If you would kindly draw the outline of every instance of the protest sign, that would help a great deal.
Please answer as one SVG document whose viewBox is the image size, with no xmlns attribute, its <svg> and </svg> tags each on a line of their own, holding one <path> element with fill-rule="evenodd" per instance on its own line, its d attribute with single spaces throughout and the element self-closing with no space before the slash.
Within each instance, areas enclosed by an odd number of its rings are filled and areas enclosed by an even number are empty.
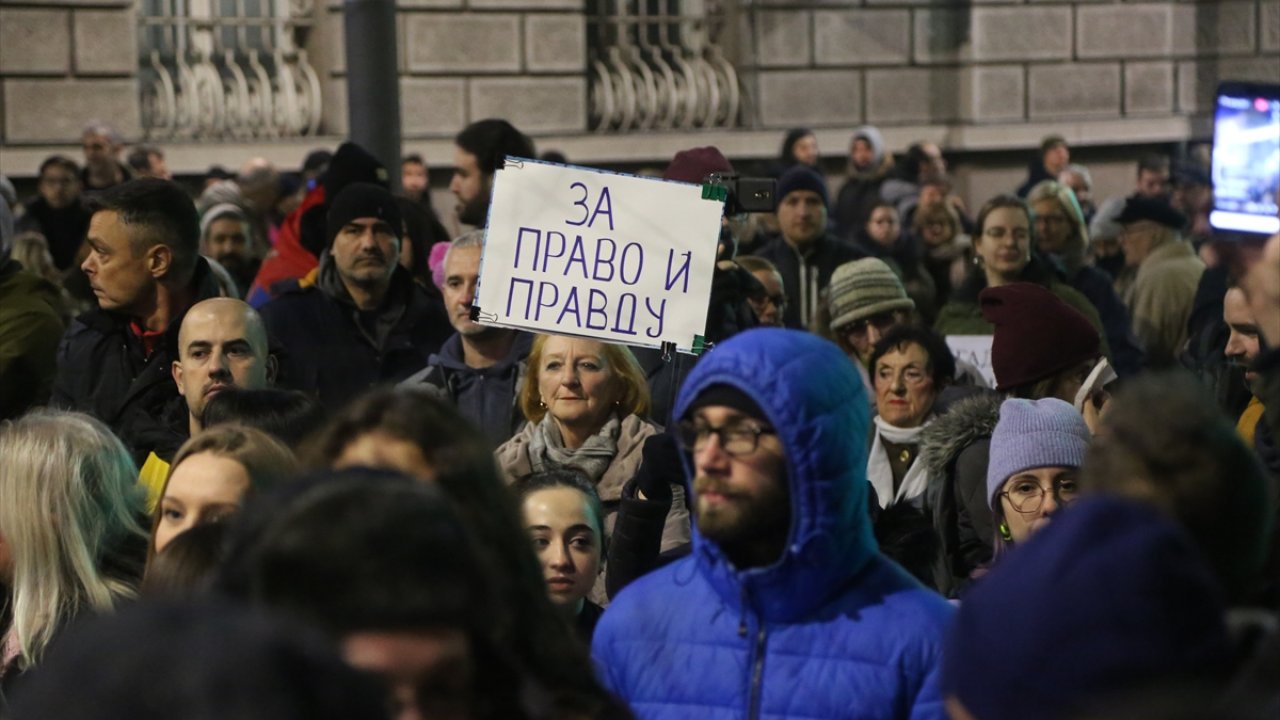
<svg viewBox="0 0 1280 720">
<path fill-rule="evenodd" d="M 966 364 L 977 370 L 987 382 L 988 386 L 992 388 L 996 387 L 996 381 L 991 362 L 993 335 L 949 335 L 945 339 L 957 363 L 958 369 Z"/>
<path fill-rule="evenodd" d="M 700 186 L 509 157 L 504 167 L 496 172 L 473 316 L 481 324 L 579 336 L 632 345 L 659 347 L 668 343 L 683 352 L 696 354 L 702 350 L 723 205 Z"/>
</svg>

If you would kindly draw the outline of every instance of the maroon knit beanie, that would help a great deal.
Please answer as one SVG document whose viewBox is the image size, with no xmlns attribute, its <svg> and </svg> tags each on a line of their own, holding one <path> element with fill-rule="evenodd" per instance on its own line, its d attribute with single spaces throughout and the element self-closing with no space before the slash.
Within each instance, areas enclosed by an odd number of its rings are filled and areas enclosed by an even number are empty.
<svg viewBox="0 0 1280 720">
<path fill-rule="evenodd" d="M 699 184 L 703 183 L 707 175 L 714 173 L 722 175 L 734 174 L 734 168 L 725 156 L 714 146 L 706 146 L 679 151 L 663 173 L 663 179 Z"/>
<path fill-rule="evenodd" d="M 1097 357 L 1100 353 L 1100 336 L 1087 317 L 1042 286 L 1030 283 L 1019 282 L 982 290 L 979 297 L 983 317 L 995 326 L 991 360 L 999 391 L 1004 391 L 1048 378 L 1061 371 Z"/>
</svg>

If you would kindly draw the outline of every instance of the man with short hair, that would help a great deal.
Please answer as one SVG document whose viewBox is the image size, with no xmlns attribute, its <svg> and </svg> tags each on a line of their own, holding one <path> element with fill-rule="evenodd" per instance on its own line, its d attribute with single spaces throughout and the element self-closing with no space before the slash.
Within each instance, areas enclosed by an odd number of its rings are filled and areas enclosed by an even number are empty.
<svg viewBox="0 0 1280 720">
<path fill-rule="evenodd" d="M 122 137 L 111 127 L 99 121 L 91 121 L 82 131 L 82 145 L 85 158 L 85 165 L 81 173 L 81 180 L 84 191 L 91 194 L 110 188 L 125 182 L 131 178 L 131 173 L 127 166 L 121 163 L 119 157 L 124 145 Z"/>
<path fill-rule="evenodd" d="M 82 201 L 80 169 L 75 162 L 64 156 L 55 155 L 47 158 L 40 165 L 37 184 L 38 196 L 27 203 L 23 215 L 17 223 L 17 232 L 36 231 L 46 238 L 54 264 L 60 271 L 74 267 L 88 228 L 91 213 Z"/>
<path fill-rule="evenodd" d="M 1280 479 L 1280 449 L 1275 446 L 1270 427 L 1274 413 L 1268 412 L 1260 395 L 1262 391 L 1259 373 L 1253 367 L 1259 357 L 1267 348 L 1249 304 L 1249 299 L 1241 288 L 1234 286 L 1228 289 L 1224 297 L 1222 318 L 1229 332 L 1224 354 L 1228 362 L 1242 370 L 1244 381 L 1250 392 L 1249 402 L 1237 420 L 1235 428 L 1247 445 L 1254 450 L 1263 464 L 1274 477 Z"/>
<path fill-rule="evenodd" d="M 227 388 L 262 389 L 270 386 L 276 374 L 276 358 L 269 353 L 266 330 L 259 315 L 243 301 L 231 298 L 217 297 L 201 301 L 188 310 L 179 328 L 176 359 L 172 362 L 170 372 L 180 396 L 165 409 L 164 418 L 172 433 L 168 443 L 158 443 L 141 465 L 140 482 L 148 491 L 148 508 L 157 507 L 173 457 L 183 442 L 203 428 L 203 414 L 206 403 Z"/>
<path fill-rule="evenodd" d="M 405 380 L 402 385 L 424 389 L 456 405 L 462 415 L 474 423 L 496 447 L 510 438 L 524 421 L 517 399 L 525 378 L 532 336 L 512 329 L 482 325 L 471 319 L 471 310 L 475 300 L 484 235 L 482 230 L 473 230 L 454 240 L 445 255 L 443 296 L 448 319 L 455 331 L 444 343 L 439 352 L 431 355 L 425 368 Z"/>
<path fill-rule="evenodd" d="M 260 266 L 260 259 L 255 258 L 252 249 L 252 228 L 250 220 L 241 207 L 229 203 L 217 204 L 205 212 L 201 220 L 201 254 L 225 268 L 235 282 L 238 297 L 243 297 L 247 292 Z"/>
<path fill-rule="evenodd" d="M 58 372 L 52 399 L 54 405 L 92 414 L 110 426 L 130 448 L 139 462 L 171 435 L 163 420 L 163 408 L 179 395 L 170 373 L 180 327 L 187 310 L 198 301 L 219 295 L 218 283 L 198 251 L 199 221 L 190 198 L 177 184 L 152 177 L 129 181 L 91 199 L 92 216 L 87 237 L 89 253 L 82 265 L 100 307 L 77 317 L 64 337 L 58 351 Z"/>
<path fill-rule="evenodd" d="M 779 179 L 776 192 L 780 235 L 756 252 L 758 256 L 771 261 L 777 268 L 787 289 L 789 302 L 782 316 L 787 327 L 802 328 L 809 324 L 818 305 L 821 292 L 826 288 L 836 267 L 863 256 L 857 249 L 827 233 L 828 195 L 824 179 L 809 167 L 795 166 Z"/>
<path fill-rule="evenodd" d="M 486 227 L 494 174 L 501 166 L 505 155 L 532 158 L 535 152 L 532 141 L 504 119 L 486 119 L 469 124 L 455 137 L 454 172 L 449 188 L 458 200 L 457 215 L 460 223 L 480 228 Z"/>
<path fill-rule="evenodd" d="M 592 652 L 610 689 L 644 718 L 728 717 L 833 717 L 908 718 L 943 717 L 938 678 L 943 633 L 953 608 L 878 551 L 868 510 L 865 441 L 870 423 L 866 393 L 847 358 L 829 342 L 808 333 L 759 328 L 735 335 L 699 361 L 683 386 L 676 409 L 678 436 L 688 454 L 696 520 L 692 554 L 636 580 L 615 598 L 595 630 Z"/>
<path fill-rule="evenodd" d="M 448 336 L 448 322 L 440 303 L 430 298 L 398 263 L 403 223 L 396 199 L 383 187 L 367 183 L 352 183 L 334 198 L 325 219 L 330 244 L 321 254 L 317 275 L 286 284 L 278 296 L 260 309 L 270 335 L 282 347 L 280 385 L 314 393 L 323 405 L 335 409 L 374 385 L 399 382 L 424 366 Z"/>
<path fill-rule="evenodd" d="M 1142 155 L 1138 162 L 1134 190 L 1131 196 L 1113 196 L 1104 201 L 1098 208 L 1089 226 L 1090 237 L 1097 241 L 1100 237 L 1104 242 L 1115 238 L 1119 231 L 1118 218 L 1125 208 L 1126 202 L 1132 197 L 1136 197 L 1160 201 L 1167 205 L 1171 204 L 1169 193 L 1170 176 L 1169 161 L 1166 156 L 1155 154 Z"/>
<path fill-rule="evenodd" d="M 1144 347 L 1148 364 L 1154 368 L 1173 365 L 1187 338 L 1187 326 L 1199 281 L 1205 267 L 1189 244 L 1180 236 L 1186 217 L 1170 207 L 1165 200 L 1134 196 L 1129 199 L 1116 221 L 1121 225 L 1120 244 L 1128 268 L 1136 271 L 1133 282 L 1124 294 L 1124 299 L 1132 314 L 1134 332 Z"/>
<path fill-rule="evenodd" d="M 168 180 L 173 178 L 167 167 L 163 151 L 158 147 L 150 145 L 140 145 L 128 154 L 127 161 L 135 177 L 155 177 Z"/>
</svg>

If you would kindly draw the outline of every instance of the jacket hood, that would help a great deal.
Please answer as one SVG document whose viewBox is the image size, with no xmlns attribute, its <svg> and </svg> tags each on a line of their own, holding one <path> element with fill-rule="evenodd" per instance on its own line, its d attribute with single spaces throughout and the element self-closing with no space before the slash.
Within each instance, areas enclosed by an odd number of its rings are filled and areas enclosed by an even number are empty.
<svg viewBox="0 0 1280 720">
<path fill-rule="evenodd" d="M 920 458 L 926 462 L 929 476 L 935 482 L 940 482 L 948 476 L 948 469 L 962 451 L 980 439 L 990 437 L 999 418 L 999 408 L 1006 396 L 993 392 L 981 392 L 975 395 L 958 400 L 926 426 L 920 435 Z"/>
<path fill-rule="evenodd" d="M 824 603 L 878 553 L 869 518 L 865 469 L 870 418 L 864 386 L 851 363 L 835 344 L 806 332 L 759 327 L 734 336 L 703 357 L 685 381 L 677 401 L 675 417 L 682 417 L 700 394 L 711 385 L 727 384 L 754 400 L 777 431 L 785 451 L 792 510 L 791 527 L 782 557 L 769 567 L 736 570 L 714 543 L 702 537 L 694 524 L 693 536 L 697 563 L 726 604 L 734 606 L 744 603 L 766 620 L 786 622 L 805 615 Z"/>
</svg>

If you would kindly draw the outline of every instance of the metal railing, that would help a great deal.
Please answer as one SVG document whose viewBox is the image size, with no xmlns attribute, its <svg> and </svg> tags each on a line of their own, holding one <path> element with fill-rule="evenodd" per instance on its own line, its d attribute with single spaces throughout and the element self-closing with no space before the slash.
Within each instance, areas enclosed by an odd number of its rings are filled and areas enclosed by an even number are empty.
<svg viewBox="0 0 1280 720">
<path fill-rule="evenodd" d="M 139 0 L 139 65 L 143 127 L 149 139 L 230 139 L 273 138 L 316 134 L 321 119 L 321 84 L 297 40 L 311 26 L 312 0 Z"/>
<path fill-rule="evenodd" d="M 743 107 L 739 76 L 717 42 L 724 25 L 721 4 L 702 0 L 595 0 L 588 5 L 590 125 L 593 130 L 605 133 L 643 129 L 684 129 L 739 126 Z"/>
</svg>

